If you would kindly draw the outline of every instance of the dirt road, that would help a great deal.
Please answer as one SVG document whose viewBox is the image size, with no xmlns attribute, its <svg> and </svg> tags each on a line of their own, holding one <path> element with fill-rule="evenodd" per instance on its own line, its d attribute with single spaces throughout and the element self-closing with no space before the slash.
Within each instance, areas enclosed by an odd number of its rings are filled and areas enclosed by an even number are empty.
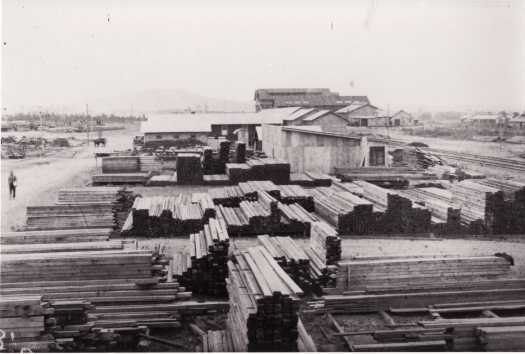
<svg viewBox="0 0 525 354">
<path fill-rule="evenodd" d="M 96 171 L 96 161 L 93 154 L 101 149 L 91 146 L 84 146 L 68 149 L 53 157 L 40 159 L 35 158 L 20 160 L 2 160 L 1 179 L 1 194 L 2 198 L 1 211 L 1 231 L 7 231 L 25 223 L 25 210 L 27 206 L 51 203 L 56 199 L 56 192 L 61 188 L 81 186 L 90 181 L 91 174 Z M 134 131 L 129 129 L 124 131 L 118 131 L 108 134 L 108 144 L 105 150 L 124 149 L 131 148 L 132 137 Z M 8 176 L 12 169 L 19 180 L 15 200 L 9 199 Z"/>
</svg>

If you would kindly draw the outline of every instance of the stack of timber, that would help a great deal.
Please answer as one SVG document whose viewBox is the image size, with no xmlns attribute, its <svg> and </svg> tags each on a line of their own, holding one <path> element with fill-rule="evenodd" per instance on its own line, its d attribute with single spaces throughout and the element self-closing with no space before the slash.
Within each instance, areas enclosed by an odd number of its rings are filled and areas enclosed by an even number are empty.
<svg viewBox="0 0 525 354">
<path fill-rule="evenodd" d="M 264 180 L 262 181 L 251 181 L 239 183 L 238 185 L 244 195 L 245 200 L 256 201 L 258 198 L 258 192 L 266 192 L 275 198 L 280 199 L 280 190 L 279 186 L 276 186 L 273 182 Z"/>
<path fill-rule="evenodd" d="M 213 218 L 216 214 L 215 205 L 211 197 L 208 193 L 193 193 L 191 197 L 191 202 L 194 204 L 199 204 L 203 213 L 204 221 L 207 222 L 209 218 Z"/>
<path fill-rule="evenodd" d="M 318 217 L 306 210 L 298 203 L 288 204 L 279 203 L 278 207 L 280 214 L 280 224 L 277 231 L 280 234 L 286 234 L 301 235 L 309 238 L 311 231 L 311 224 L 320 221 Z"/>
<path fill-rule="evenodd" d="M 213 186 L 223 186 L 228 185 L 230 184 L 230 180 L 227 174 L 206 174 L 204 175 L 203 176 L 203 184 Z"/>
<path fill-rule="evenodd" d="M 150 156 L 142 155 L 138 157 L 139 159 L 139 172 L 159 172 L 165 169 L 173 169 L 176 167 L 173 163 L 169 164 L 167 160 L 165 165 L 160 157 L 152 155 Z"/>
<path fill-rule="evenodd" d="M 92 177 L 92 184 L 96 186 L 99 185 L 110 185 L 133 184 L 140 184 L 145 185 L 151 176 L 151 173 L 139 172 L 132 173 L 112 173 L 94 174 Z"/>
<path fill-rule="evenodd" d="M 452 196 L 452 202 L 461 208 L 461 220 L 462 224 L 469 228 L 472 233 L 482 233 L 493 234 L 498 232 L 498 226 L 501 222 L 502 214 L 506 214 L 504 196 L 503 192 L 498 189 L 467 180 L 453 184 L 451 188 Z"/>
<path fill-rule="evenodd" d="M 149 179 L 146 185 L 149 186 L 169 186 L 176 185 L 177 183 L 177 173 L 175 172 L 171 174 L 166 174 L 153 176 Z"/>
<path fill-rule="evenodd" d="M 336 176 L 342 180 L 352 182 L 358 180 L 362 180 L 376 184 L 385 187 L 403 188 L 409 185 L 409 180 L 426 180 L 424 179 L 434 180 L 438 178 L 434 173 L 429 173 L 422 169 L 415 169 L 407 167 L 362 167 L 360 168 L 336 168 Z"/>
<path fill-rule="evenodd" d="M 226 163 L 225 166 L 225 172 L 229 179 L 232 184 L 236 184 L 250 180 L 250 167 L 245 163 Z"/>
<path fill-rule="evenodd" d="M 227 327 L 232 336 L 234 351 L 297 351 L 298 329 L 298 314 L 300 301 L 303 291 L 286 273 L 263 247 L 252 247 L 245 251 L 234 253 L 234 261 L 228 261 L 228 269 L 229 273 L 227 284 L 230 302 L 230 310 L 228 314 Z"/>
<path fill-rule="evenodd" d="M 398 191 L 399 194 L 428 209 L 432 213 L 432 217 L 431 221 L 433 225 L 433 231 L 440 234 L 450 234 L 459 233 L 461 230 L 461 209 L 458 207 L 454 207 L 450 201 L 443 200 L 442 192 L 432 192 L 436 190 L 448 193 L 448 191 L 433 187 L 428 188 L 417 188 Z"/>
<path fill-rule="evenodd" d="M 495 218 L 494 233 L 521 234 L 525 233 L 525 182 L 521 182 L 516 180 L 506 180 L 490 178 L 476 181 L 479 184 L 498 189 L 503 193 L 504 200 L 501 210 L 494 210 Z"/>
<path fill-rule="evenodd" d="M 272 159 L 268 158 L 262 159 L 251 159 L 246 162 L 250 169 L 249 172 L 250 180 L 270 180 L 276 184 L 290 184 L 290 164 L 283 160 Z"/>
<path fill-rule="evenodd" d="M 213 168 L 213 149 L 208 146 L 203 148 L 203 158 L 202 162 L 203 174 L 206 175 L 213 175 L 215 172 Z"/>
<path fill-rule="evenodd" d="M 113 229 L 94 228 L 96 229 L 76 229 L 54 230 L 39 230 L 37 231 L 31 230 L 12 232 L 3 232 L 0 238 L 0 244 L 3 245 L 30 244 L 53 243 L 64 243 L 87 242 L 108 241 L 112 230 Z"/>
<path fill-rule="evenodd" d="M 340 234 L 367 234 L 371 232 L 374 222 L 373 211 L 373 207 L 372 203 L 351 193 L 343 191 L 339 191 L 334 188 L 321 187 L 310 191 L 314 199 L 315 209 L 316 213 L 332 223 Z"/>
<path fill-rule="evenodd" d="M 220 216 L 219 218 L 226 223 L 228 232 L 232 235 L 251 235 L 265 233 L 272 233 L 278 225 L 279 217 L 277 209 L 271 209 L 268 203 L 264 203 L 262 199 L 258 201 L 242 201 L 239 203 L 239 207 L 227 207 L 219 205 L 217 209 Z"/>
<path fill-rule="evenodd" d="M 117 157 L 106 157 L 102 158 L 102 173 L 107 174 L 132 173 L 140 172 L 140 164 L 138 156 L 119 156 Z"/>
<path fill-rule="evenodd" d="M 307 211 L 310 212 L 314 212 L 315 210 L 314 199 L 305 189 L 298 185 L 278 185 L 280 197 L 277 198 L 283 203 L 286 204 L 292 204 L 297 203 Z"/>
<path fill-rule="evenodd" d="M 485 351 L 521 351 L 525 350 L 525 325 L 517 325 L 515 326 L 489 327 L 477 327 L 477 333 L 478 337 Z"/>
<path fill-rule="evenodd" d="M 176 196 L 140 197 L 136 198 L 124 227 L 122 229 L 123 234 L 129 233 L 134 235 L 154 237 L 163 236 L 179 236 L 197 232 L 202 229 L 203 224 L 206 219 L 214 214 L 210 200 L 205 197 L 198 196 L 193 199 L 190 195 L 181 194 Z"/>
<path fill-rule="evenodd" d="M 215 205 L 222 205 L 228 207 L 238 207 L 240 202 L 244 199 L 244 195 L 242 191 L 239 186 L 236 185 L 219 188 L 209 189 L 208 193 L 209 193 Z"/>
<path fill-rule="evenodd" d="M 26 208 L 27 219 L 25 229 L 30 230 L 72 229 L 91 228 L 109 228 L 116 229 L 119 225 L 114 213 L 112 204 L 104 204 L 96 203 L 94 204 L 81 204 L 75 205 L 71 204 L 63 205 L 65 204 L 42 206 L 31 206 Z"/>
<path fill-rule="evenodd" d="M 341 240 L 335 229 L 323 221 L 321 221 L 311 224 L 310 246 L 320 258 L 325 265 L 335 265 L 341 258 L 342 251 L 341 244 Z"/>
<path fill-rule="evenodd" d="M 223 224 L 213 218 L 209 220 L 209 224 L 204 225 L 204 230 L 199 233 L 190 235 L 190 249 L 191 269 L 189 270 L 191 274 L 191 282 L 182 284 L 191 289 L 194 294 L 199 295 L 207 295 L 219 297 L 223 297 L 227 296 L 226 285 L 225 280 L 227 276 L 227 265 L 229 246 L 229 236 Z"/>
<path fill-rule="evenodd" d="M 203 175 L 200 154 L 186 153 L 181 153 L 177 155 L 176 169 L 177 171 L 177 182 L 180 184 L 202 184 L 203 179 Z"/>
<path fill-rule="evenodd" d="M 311 171 L 305 171 L 305 174 L 312 179 L 314 186 L 323 186 L 330 187 L 332 183 L 332 179 L 329 175 L 317 172 Z"/>
<path fill-rule="evenodd" d="M 337 288 L 343 290 L 362 290 L 371 287 L 398 287 L 403 286 L 408 289 L 412 286 L 418 286 L 436 283 L 444 283 L 490 279 L 508 276 L 511 264 L 510 260 L 504 257 L 495 256 L 461 257 L 437 257 L 412 257 L 394 258 L 390 257 L 364 260 L 344 260 L 338 262 L 337 283 Z"/>
<path fill-rule="evenodd" d="M 312 278 L 310 271 L 310 259 L 303 249 L 290 237 L 271 237 L 267 235 L 260 235 L 257 238 L 260 245 L 265 248 L 268 253 L 274 258 L 281 267 L 306 294 L 310 294 L 315 293 L 319 295 L 321 294 L 321 287 L 316 281 L 317 278 Z"/>
<path fill-rule="evenodd" d="M 45 333 L 45 315 L 50 312 L 45 303 L 41 302 L 40 296 L 25 294 L 19 294 L 16 296 L 7 296 L 3 295 L 0 299 L 0 328 L 3 334 L 1 341 L 2 346 L 2 350 L 9 352 L 19 352 L 24 348 L 32 351 L 41 352 L 47 352 L 58 349 L 54 340 L 50 336 Z"/>
<path fill-rule="evenodd" d="M 56 204 L 60 205 L 65 204 L 69 205 L 72 204 L 78 205 L 87 204 L 108 204 L 112 205 L 113 211 L 115 217 L 117 229 L 120 229 L 124 223 L 136 197 L 136 194 L 129 190 L 119 187 L 86 187 L 82 188 L 77 188 L 63 189 L 59 190 Z"/>
<path fill-rule="evenodd" d="M 235 162 L 238 163 L 245 163 L 246 161 L 246 143 L 242 142 L 236 142 L 235 145 Z"/>
<path fill-rule="evenodd" d="M 290 183 L 294 185 L 298 185 L 306 187 L 314 187 L 315 185 L 314 180 L 304 173 L 295 173 L 290 175 Z"/>
<path fill-rule="evenodd" d="M 168 281 L 170 281 L 170 278 L 178 282 L 183 285 L 190 290 L 193 278 L 192 273 L 192 262 L 190 254 L 185 253 L 181 252 L 175 252 L 172 257 L 170 261 L 170 268 L 168 268 Z"/>
<path fill-rule="evenodd" d="M 218 330 L 214 331 L 208 330 L 202 338 L 202 344 L 203 342 L 202 351 L 205 352 L 234 352 L 234 349 L 231 334 L 226 330 Z"/>
<path fill-rule="evenodd" d="M 365 181 L 358 180 L 353 182 L 361 188 L 361 197 L 365 198 L 373 203 L 375 220 L 371 227 L 375 233 L 396 234 L 427 233 L 431 230 L 431 213 L 427 208 L 417 204 L 413 204 L 411 200 L 392 190 L 386 189 Z"/>
</svg>

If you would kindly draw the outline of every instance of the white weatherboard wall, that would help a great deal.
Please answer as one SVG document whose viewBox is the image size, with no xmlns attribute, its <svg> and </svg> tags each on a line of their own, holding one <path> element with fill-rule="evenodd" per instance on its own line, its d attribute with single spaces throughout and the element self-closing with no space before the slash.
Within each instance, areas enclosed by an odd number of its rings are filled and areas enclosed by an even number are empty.
<svg viewBox="0 0 525 354">
<path fill-rule="evenodd" d="M 320 133 L 310 132 L 288 131 L 281 126 L 263 125 L 263 142 L 262 147 L 264 152 L 270 157 L 282 159 L 290 162 L 292 174 L 307 171 L 314 171 L 326 173 L 333 173 L 335 168 L 350 168 L 354 167 L 368 166 L 369 146 L 385 146 L 384 144 L 375 142 L 370 142 L 365 138 L 354 138 L 339 136 L 333 136 Z M 387 150 L 385 147 L 385 155 Z"/>
</svg>

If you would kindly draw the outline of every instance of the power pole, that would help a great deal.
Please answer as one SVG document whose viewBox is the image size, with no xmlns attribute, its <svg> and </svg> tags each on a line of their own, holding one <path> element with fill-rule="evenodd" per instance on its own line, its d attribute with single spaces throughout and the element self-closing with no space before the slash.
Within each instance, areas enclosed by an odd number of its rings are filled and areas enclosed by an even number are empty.
<svg viewBox="0 0 525 354">
<path fill-rule="evenodd" d="M 89 147 L 90 133 L 90 126 L 89 115 L 89 111 L 88 104 L 86 104 L 86 117 L 87 135 L 87 144 Z"/>
</svg>

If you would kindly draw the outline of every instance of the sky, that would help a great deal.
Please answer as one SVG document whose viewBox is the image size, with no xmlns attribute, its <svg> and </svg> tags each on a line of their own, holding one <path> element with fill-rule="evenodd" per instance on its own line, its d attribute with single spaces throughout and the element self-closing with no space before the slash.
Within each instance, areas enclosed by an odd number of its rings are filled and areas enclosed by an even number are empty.
<svg viewBox="0 0 525 354">
<path fill-rule="evenodd" d="M 112 97 L 148 90 L 182 89 L 199 95 L 238 101 L 252 101 L 255 88 L 282 87 L 327 87 L 342 94 L 367 95 L 373 103 L 384 109 L 436 110 L 457 109 L 525 110 L 525 0 L 449 0 L 285 1 L 268 0 L 264 1 L 182 1 L 22 0 L 4 0 L 2 4 L 2 105 L 4 113 L 41 106 L 82 102 L 88 99 Z"/>
</svg>

